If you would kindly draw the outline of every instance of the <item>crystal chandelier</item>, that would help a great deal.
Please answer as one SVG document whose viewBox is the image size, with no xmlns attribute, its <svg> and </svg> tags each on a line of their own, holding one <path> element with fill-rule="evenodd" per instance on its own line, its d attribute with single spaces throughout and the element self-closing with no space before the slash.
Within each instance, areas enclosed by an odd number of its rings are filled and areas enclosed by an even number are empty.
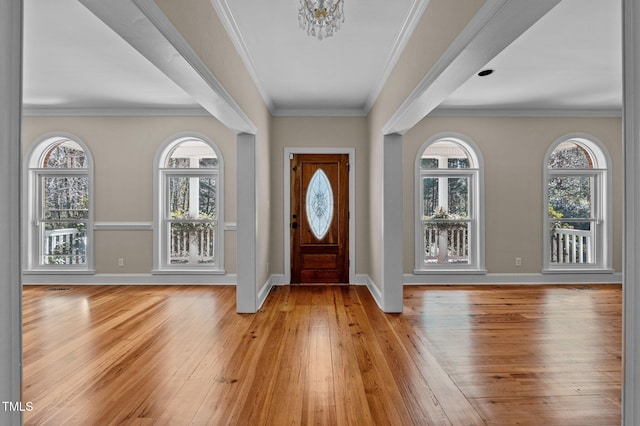
<svg viewBox="0 0 640 426">
<path fill-rule="evenodd" d="M 340 24 L 344 22 L 343 7 L 343 0 L 300 0 L 300 7 L 298 13 L 300 27 L 308 33 L 306 34 L 316 37 L 320 40 L 326 37 L 331 37 L 334 33 L 340 29 Z"/>
</svg>

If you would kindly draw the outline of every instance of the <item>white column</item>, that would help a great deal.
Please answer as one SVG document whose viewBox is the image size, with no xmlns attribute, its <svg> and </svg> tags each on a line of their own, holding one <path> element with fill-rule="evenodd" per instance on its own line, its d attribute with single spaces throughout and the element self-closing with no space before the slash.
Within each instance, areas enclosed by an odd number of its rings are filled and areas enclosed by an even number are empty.
<svg viewBox="0 0 640 426">
<path fill-rule="evenodd" d="M 623 268 L 624 312 L 624 377 L 623 400 L 623 425 L 640 425 L 640 272 L 638 262 L 640 258 L 640 53 L 640 0 L 623 0 L 624 113 L 623 118 L 624 125 L 625 197 L 624 220 L 624 264 Z"/>
<path fill-rule="evenodd" d="M 402 136 L 398 134 L 384 135 L 383 142 L 383 187 L 382 199 L 383 203 L 382 226 L 382 303 L 384 311 L 389 313 L 402 312 L 403 306 L 403 201 L 402 174 L 403 167 L 402 148 Z"/>
<path fill-rule="evenodd" d="M 20 403 L 22 370 L 21 361 L 22 350 L 21 330 L 20 223 L 20 166 L 21 162 L 20 145 L 21 99 L 21 50 L 22 0 L 0 0 L 0 170 L 2 174 L 0 181 L 0 197 L 3 201 L 0 205 L 0 402 L 0 425 L 19 425 L 21 421 L 21 411 L 7 410 L 3 401 Z"/>
<path fill-rule="evenodd" d="M 255 313 L 257 309 L 257 209 L 257 148 L 255 135 L 242 133 L 237 136 L 237 286 L 236 290 L 237 296 L 237 313 Z"/>
</svg>

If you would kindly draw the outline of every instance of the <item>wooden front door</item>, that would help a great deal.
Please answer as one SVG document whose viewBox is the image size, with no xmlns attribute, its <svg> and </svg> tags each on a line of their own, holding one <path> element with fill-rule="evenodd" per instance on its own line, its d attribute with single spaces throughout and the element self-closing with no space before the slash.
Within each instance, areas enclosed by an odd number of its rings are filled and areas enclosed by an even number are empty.
<svg viewBox="0 0 640 426">
<path fill-rule="evenodd" d="M 291 283 L 349 283 L 349 252 L 348 248 L 349 222 L 349 186 L 348 179 L 349 173 L 348 154 L 294 154 L 290 160 L 291 186 L 291 210 L 290 214 L 291 248 Z"/>
</svg>

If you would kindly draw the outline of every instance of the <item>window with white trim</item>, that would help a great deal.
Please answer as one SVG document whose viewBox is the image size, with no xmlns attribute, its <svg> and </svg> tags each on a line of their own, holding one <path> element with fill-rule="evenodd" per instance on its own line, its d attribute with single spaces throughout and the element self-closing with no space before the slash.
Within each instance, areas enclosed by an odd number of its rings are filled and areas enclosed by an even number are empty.
<svg viewBox="0 0 640 426">
<path fill-rule="evenodd" d="M 213 143 L 198 137 L 181 137 L 169 143 L 162 149 L 157 166 L 158 182 L 156 225 L 156 272 L 168 271 L 191 272 L 223 272 L 223 265 L 222 193 L 222 157 Z"/>
<path fill-rule="evenodd" d="M 426 143 L 419 151 L 416 161 L 416 225 L 415 272 L 448 271 L 456 272 L 462 270 L 484 272 L 482 205 L 481 201 L 482 181 L 482 163 L 477 149 L 470 141 L 457 137 L 440 137 Z"/>
<path fill-rule="evenodd" d="M 27 206 L 29 221 L 26 227 L 27 252 L 26 256 L 27 270 L 89 271 L 93 264 L 92 259 L 93 220 L 92 203 L 92 161 L 90 153 L 83 143 L 71 136 L 51 136 L 35 144 L 28 155 Z"/>
<path fill-rule="evenodd" d="M 608 172 L 608 154 L 601 144 L 590 137 L 567 137 L 556 141 L 549 150 L 545 158 L 544 177 L 544 202 L 546 219 L 544 223 L 544 270 L 551 271 L 609 270 L 610 266 L 610 216 Z"/>
</svg>

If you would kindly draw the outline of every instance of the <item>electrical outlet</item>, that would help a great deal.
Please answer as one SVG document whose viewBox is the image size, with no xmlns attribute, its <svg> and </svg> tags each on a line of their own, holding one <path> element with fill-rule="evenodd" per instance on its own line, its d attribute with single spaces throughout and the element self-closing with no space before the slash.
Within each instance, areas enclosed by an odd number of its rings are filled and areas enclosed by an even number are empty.
<svg viewBox="0 0 640 426">
<path fill-rule="evenodd" d="M 522 258 L 518 257 L 516 257 L 515 260 L 515 266 L 517 267 L 521 267 L 522 265 Z"/>
<path fill-rule="evenodd" d="M 118 266 L 120 267 L 124 267 L 124 260 L 123 258 L 119 258 L 118 261 Z"/>
</svg>

